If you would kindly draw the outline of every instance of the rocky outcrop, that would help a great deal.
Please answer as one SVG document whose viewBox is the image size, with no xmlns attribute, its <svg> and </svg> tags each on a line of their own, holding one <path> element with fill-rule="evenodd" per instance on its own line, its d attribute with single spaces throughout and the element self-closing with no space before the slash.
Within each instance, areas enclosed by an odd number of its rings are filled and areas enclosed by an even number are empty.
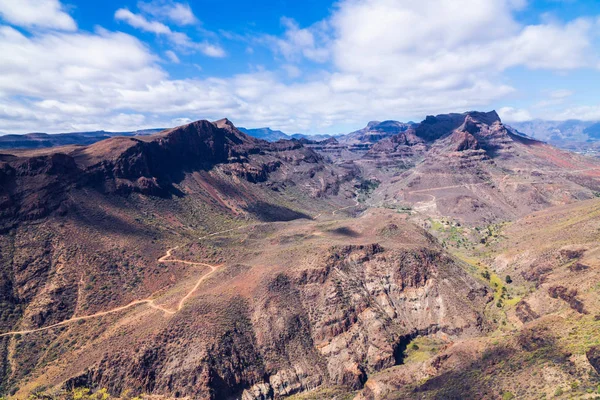
<svg viewBox="0 0 600 400">
<path fill-rule="evenodd" d="M 600 346 L 593 346 L 586 352 L 586 356 L 589 362 L 598 374 L 600 374 Z"/>
<path fill-rule="evenodd" d="M 354 390 L 362 388 L 371 374 L 401 363 L 407 341 L 419 335 L 443 333 L 451 337 L 475 335 L 484 330 L 481 312 L 491 297 L 486 288 L 470 277 L 446 255 L 439 251 L 425 248 L 393 250 L 374 244 L 332 246 L 308 269 L 295 269 L 266 276 L 247 299 L 224 296 L 199 302 L 182 314 L 176 315 L 158 335 L 135 349 L 121 348 L 110 352 L 94 367 L 67 382 L 67 386 L 105 387 L 115 394 L 125 389 L 174 397 L 190 396 L 201 399 L 241 398 L 245 400 L 276 399 L 328 385 L 342 386 Z"/>
<path fill-rule="evenodd" d="M 539 318 L 539 315 L 532 310 L 529 304 L 526 301 L 522 300 L 516 305 L 515 311 L 516 315 L 522 323 L 527 323 Z"/>
<path fill-rule="evenodd" d="M 258 384 L 244 393 L 246 399 L 272 398 L 264 394 L 273 392 L 275 397 L 313 387 L 320 382 L 357 389 L 362 387 L 370 374 L 402 362 L 401 349 L 406 337 L 443 332 L 452 336 L 475 334 L 483 329 L 481 315 L 477 312 L 491 298 L 485 288 L 469 278 L 446 256 L 439 252 L 422 249 L 407 251 L 387 251 L 378 244 L 332 247 L 320 267 L 297 272 L 295 276 L 279 275 L 268 284 L 267 295 L 256 312 L 255 328 L 259 342 L 272 349 L 262 356 L 283 370 L 290 381 L 281 383 L 282 372 L 277 372 L 264 383 Z M 306 376 L 298 382 L 295 376 L 302 376 L 297 371 L 307 372 L 311 365 L 316 376 Z M 282 303 L 283 298 L 295 298 L 301 300 L 299 304 Z M 312 353 L 305 353 L 308 347 Z M 310 360 L 306 364 L 300 360 Z M 301 348 L 304 354 L 297 353 Z"/>
<path fill-rule="evenodd" d="M 498 115 L 494 110 L 490 112 L 469 112 L 462 114 L 445 114 L 434 116 L 427 116 L 425 120 L 418 125 L 416 129 L 416 135 L 425 140 L 431 142 L 442 138 L 448 135 L 454 130 L 459 128 L 465 124 L 466 120 L 477 121 L 483 124 L 492 126 L 495 123 L 499 123 L 500 119 Z M 476 124 L 468 123 L 471 127 Z"/>
<path fill-rule="evenodd" d="M 548 292 L 551 297 L 556 299 L 559 298 L 569 304 L 571 308 L 582 314 L 586 314 L 584 303 L 576 297 L 578 293 L 576 289 L 569 289 L 563 286 L 553 286 L 548 289 Z"/>
<path fill-rule="evenodd" d="M 468 132 L 462 131 L 457 131 L 452 135 L 451 140 L 454 147 L 454 151 L 479 150 L 479 144 L 477 140 L 473 135 Z"/>
</svg>

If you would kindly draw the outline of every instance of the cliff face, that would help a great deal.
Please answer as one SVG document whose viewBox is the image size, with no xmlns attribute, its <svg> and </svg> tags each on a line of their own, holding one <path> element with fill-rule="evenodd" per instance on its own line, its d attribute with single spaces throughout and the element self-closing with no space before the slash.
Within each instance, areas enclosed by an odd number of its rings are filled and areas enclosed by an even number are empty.
<svg viewBox="0 0 600 400">
<path fill-rule="evenodd" d="M 494 110 L 490 112 L 470 112 L 462 114 L 445 114 L 434 116 L 429 116 L 416 127 L 416 135 L 429 142 L 433 142 L 446 136 L 451 132 L 460 127 L 468 120 L 474 121 L 478 121 L 483 124 L 490 126 L 501 121 L 498 115 Z"/>
<path fill-rule="evenodd" d="M 323 172 L 322 187 L 314 194 L 318 196 L 334 193 L 344 181 L 352 178 L 355 172 L 346 170 L 331 174 L 321 156 L 296 141 L 286 141 L 271 143 L 250 137 L 240 132 L 227 119 L 215 122 L 200 121 L 145 137 L 121 137 L 113 138 L 85 147 L 66 147 L 34 152 L 18 152 L 14 155 L 2 155 L 0 159 L 0 227 L 5 230 L 24 220 L 31 220 L 44 217 L 54 212 L 64 213 L 69 209 L 68 194 L 71 190 L 92 189 L 108 195 L 127 195 L 135 193 L 166 198 L 183 195 L 181 184 L 190 174 L 221 170 L 228 175 L 253 183 L 268 182 L 270 176 L 277 172 L 278 181 L 283 175 L 290 184 L 299 184 L 304 180 L 312 180 L 317 170 Z"/>
<path fill-rule="evenodd" d="M 448 216 L 470 224 L 484 224 L 521 217 L 531 212 L 549 207 L 592 197 L 600 184 L 594 171 L 600 165 L 592 159 L 561 151 L 546 144 L 520 135 L 503 124 L 494 111 L 486 113 L 476 112 L 430 116 L 411 129 L 376 143 L 366 155 L 354 162 L 363 168 L 367 174 L 382 183 L 372 195 L 371 203 L 411 207 L 432 217 Z"/>
<path fill-rule="evenodd" d="M 325 240 L 303 244 L 302 249 L 317 248 L 317 252 L 300 258 L 292 265 L 282 266 L 284 254 L 253 256 L 261 262 L 277 266 L 266 270 L 252 262 L 240 277 L 209 283 L 218 296 L 201 297 L 188 309 L 176 316 L 152 338 L 148 338 L 137 350 L 125 348 L 107 354 L 86 372 L 71 379 L 67 384 L 108 388 L 116 394 L 128 387 L 140 392 L 208 399 L 243 398 L 248 400 L 278 398 L 327 385 L 342 386 L 352 390 L 361 389 L 370 374 L 402 363 L 404 347 L 409 340 L 420 335 L 439 335 L 453 338 L 477 335 L 486 330 L 481 313 L 491 296 L 486 288 L 468 275 L 447 255 L 415 231 L 418 246 L 405 248 L 386 240 L 381 244 L 327 245 Z M 243 285 L 248 296 L 229 294 L 221 289 Z M 351 241 L 358 244 L 365 239 L 362 235 Z M 413 229 L 403 224 L 398 230 Z M 253 242 L 260 239 L 255 232 Z M 261 276 L 256 280 L 249 277 Z"/>
</svg>

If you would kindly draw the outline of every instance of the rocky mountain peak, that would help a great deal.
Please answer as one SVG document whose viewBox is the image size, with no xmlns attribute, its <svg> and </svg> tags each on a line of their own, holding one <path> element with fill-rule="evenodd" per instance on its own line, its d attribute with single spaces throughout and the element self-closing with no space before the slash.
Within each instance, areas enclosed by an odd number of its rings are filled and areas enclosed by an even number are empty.
<svg viewBox="0 0 600 400">
<path fill-rule="evenodd" d="M 447 136 L 456 129 L 465 128 L 471 129 L 473 127 L 482 124 L 490 126 L 497 122 L 500 123 L 500 119 L 496 111 L 484 112 L 471 111 L 461 114 L 455 113 L 436 115 L 438 116 L 427 116 L 425 120 L 420 123 L 416 129 L 416 135 L 427 141 L 432 142 Z"/>
</svg>

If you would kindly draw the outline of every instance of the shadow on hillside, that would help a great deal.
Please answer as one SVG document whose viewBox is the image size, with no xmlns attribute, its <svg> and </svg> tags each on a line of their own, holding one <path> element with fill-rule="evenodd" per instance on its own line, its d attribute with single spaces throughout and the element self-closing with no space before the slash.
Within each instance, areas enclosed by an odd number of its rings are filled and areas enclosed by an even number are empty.
<svg viewBox="0 0 600 400">
<path fill-rule="evenodd" d="M 311 219 L 311 217 L 306 214 L 281 206 L 264 202 L 256 202 L 248 205 L 245 209 L 248 212 L 256 216 L 260 220 L 264 222 L 291 221 L 297 219 Z"/>
<path fill-rule="evenodd" d="M 348 227 L 342 226 L 344 227 L 339 227 L 330 231 L 333 234 L 349 237 L 355 238 L 360 236 L 360 233 Z"/>
</svg>

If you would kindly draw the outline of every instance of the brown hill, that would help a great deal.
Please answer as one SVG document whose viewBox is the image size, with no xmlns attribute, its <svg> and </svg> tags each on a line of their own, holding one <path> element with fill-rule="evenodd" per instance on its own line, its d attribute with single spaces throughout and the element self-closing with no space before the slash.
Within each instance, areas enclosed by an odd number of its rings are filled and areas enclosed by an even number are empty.
<svg viewBox="0 0 600 400">
<path fill-rule="evenodd" d="M 39 151 L 15 151 L 0 157 L 0 202 L 2 209 L 0 219 L 3 229 L 9 228 L 19 221 L 40 218 L 53 212 L 64 213 L 73 205 L 69 198 L 70 193 L 77 190 L 92 190 L 104 194 L 126 195 L 137 193 L 167 198 L 171 196 L 185 197 L 185 192 L 201 190 L 204 197 L 210 198 L 235 214 L 261 209 L 257 205 L 284 188 L 289 186 L 308 185 L 307 197 L 318 197 L 330 194 L 337 195 L 343 182 L 352 178 L 353 171 L 339 169 L 334 172 L 318 154 L 295 141 L 271 143 L 253 138 L 240 132 L 227 119 L 215 122 L 200 121 L 145 137 L 116 137 L 85 147 L 60 147 Z M 251 190 L 245 192 L 242 186 L 253 183 L 274 193 L 261 199 L 252 197 Z M 234 197 L 235 205 L 228 206 L 220 197 Z M 294 213 L 282 207 L 280 211 L 290 216 Z M 271 204 L 275 213 L 278 204 Z M 218 195 L 219 187 L 225 192 Z"/>
<path fill-rule="evenodd" d="M 485 113 L 470 113 L 429 117 L 415 128 L 379 142 L 361 159 L 354 162 L 363 168 L 363 174 L 381 183 L 370 201 L 374 205 L 409 207 L 431 216 L 448 216 L 467 223 L 482 224 L 513 219 L 555 205 L 593 198 L 600 189 L 600 161 L 559 150 L 549 145 L 516 134 L 503 125 L 495 112 Z"/>
<path fill-rule="evenodd" d="M 501 398 L 530 399 L 541 398 L 586 398 L 597 390 L 599 375 L 598 352 L 600 348 L 600 339 L 597 333 L 600 322 L 599 280 L 600 276 L 600 250 L 598 239 L 600 224 L 600 200 L 594 199 L 540 211 L 503 226 L 489 236 L 484 245 L 475 243 L 464 246 L 469 236 L 468 229 L 441 229 L 436 234 L 450 242 L 448 234 L 461 237 L 459 244 L 450 251 L 471 263 L 473 274 L 489 279 L 495 289 L 494 300 L 485 311 L 486 321 L 497 321 L 496 330 L 476 338 L 467 338 L 443 347 L 423 338 L 413 341 L 419 348 L 409 345 L 406 364 L 383 371 L 367 381 L 358 399 L 390 399 Z"/>
<path fill-rule="evenodd" d="M 81 386 L 107 389 L 117 395 L 126 389 L 170 397 L 223 398 L 278 396 L 330 385 L 359 389 L 370 374 L 402 362 L 403 346 L 414 336 L 435 334 L 452 339 L 480 334 L 487 329 L 481 311 L 489 300 L 489 289 L 471 277 L 424 232 L 394 212 L 374 211 L 359 219 L 330 221 L 331 213 L 319 221 L 306 220 L 245 226 L 198 240 L 199 206 L 185 197 L 168 200 L 134 193 L 129 196 L 108 195 L 95 190 L 73 189 L 69 195 L 77 206 L 63 215 L 53 213 L 33 221 L 22 221 L 2 238 L 4 303 L 9 312 L 3 313 L 2 332 L 17 331 L 1 338 L 5 363 L 4 380 L 7 390 L 23 397 L 41 385 L 51 388 Z M 211 218 L 224 218 L 212 208 Z"/>
<path fill-rule="evenodd" d="M 365 399 L 410 398 L 493 398 L 504 393 L 488 390 L 484 377 L 508 392 L 510 388 L 495 378 L 498 371 L 511 385 L 524 383 L 537 368 L 514 370 L 494 361 L 506 359 L 513 363 L 534 359 L 551 366 L 560 384 L 577 379 L 589 386 L 594 378 L 587 359 L 596 364 L 597 352 L 586 339 L 598 305 L 594 298 L 597 256 L 593 241 L 597 221 L 595 200 L 573 204 L 574 200 L 594 198 L 599 171 L 597 162 L 555 149 L 510 131 L 493 112 L 434 116 L 415 126 L 382 128 L 383 137 L 367 137 L 359 152 L 338 140 L 267 142 L 244 135 L 227 120 L 197 122 L 144 137 L 117 137 L 93 144 L 0 154 L 0 304 L 0 392 L 23 398 L 36 391 L 59 398 L 74 387 L 105 388 L 115 397 L 127 389 L 164 398 L 234 399 L 274 399 L 312 391 L 317 399 L 357 391 Z M 577 340 L 562 348 L 555 340 L 582 321 Z M 564 204 L 505 226 L 487 224 L 516 217 L 559 204 Z M 513 393 L 526 399 L 534 388 Z M 573 240 L 566 244 L 560 232 L 562 228 Z M 579 358 L 568 360 L 575 346 Z M 551 325 L 559 317 L 567 322 Z"/>
</svg>

